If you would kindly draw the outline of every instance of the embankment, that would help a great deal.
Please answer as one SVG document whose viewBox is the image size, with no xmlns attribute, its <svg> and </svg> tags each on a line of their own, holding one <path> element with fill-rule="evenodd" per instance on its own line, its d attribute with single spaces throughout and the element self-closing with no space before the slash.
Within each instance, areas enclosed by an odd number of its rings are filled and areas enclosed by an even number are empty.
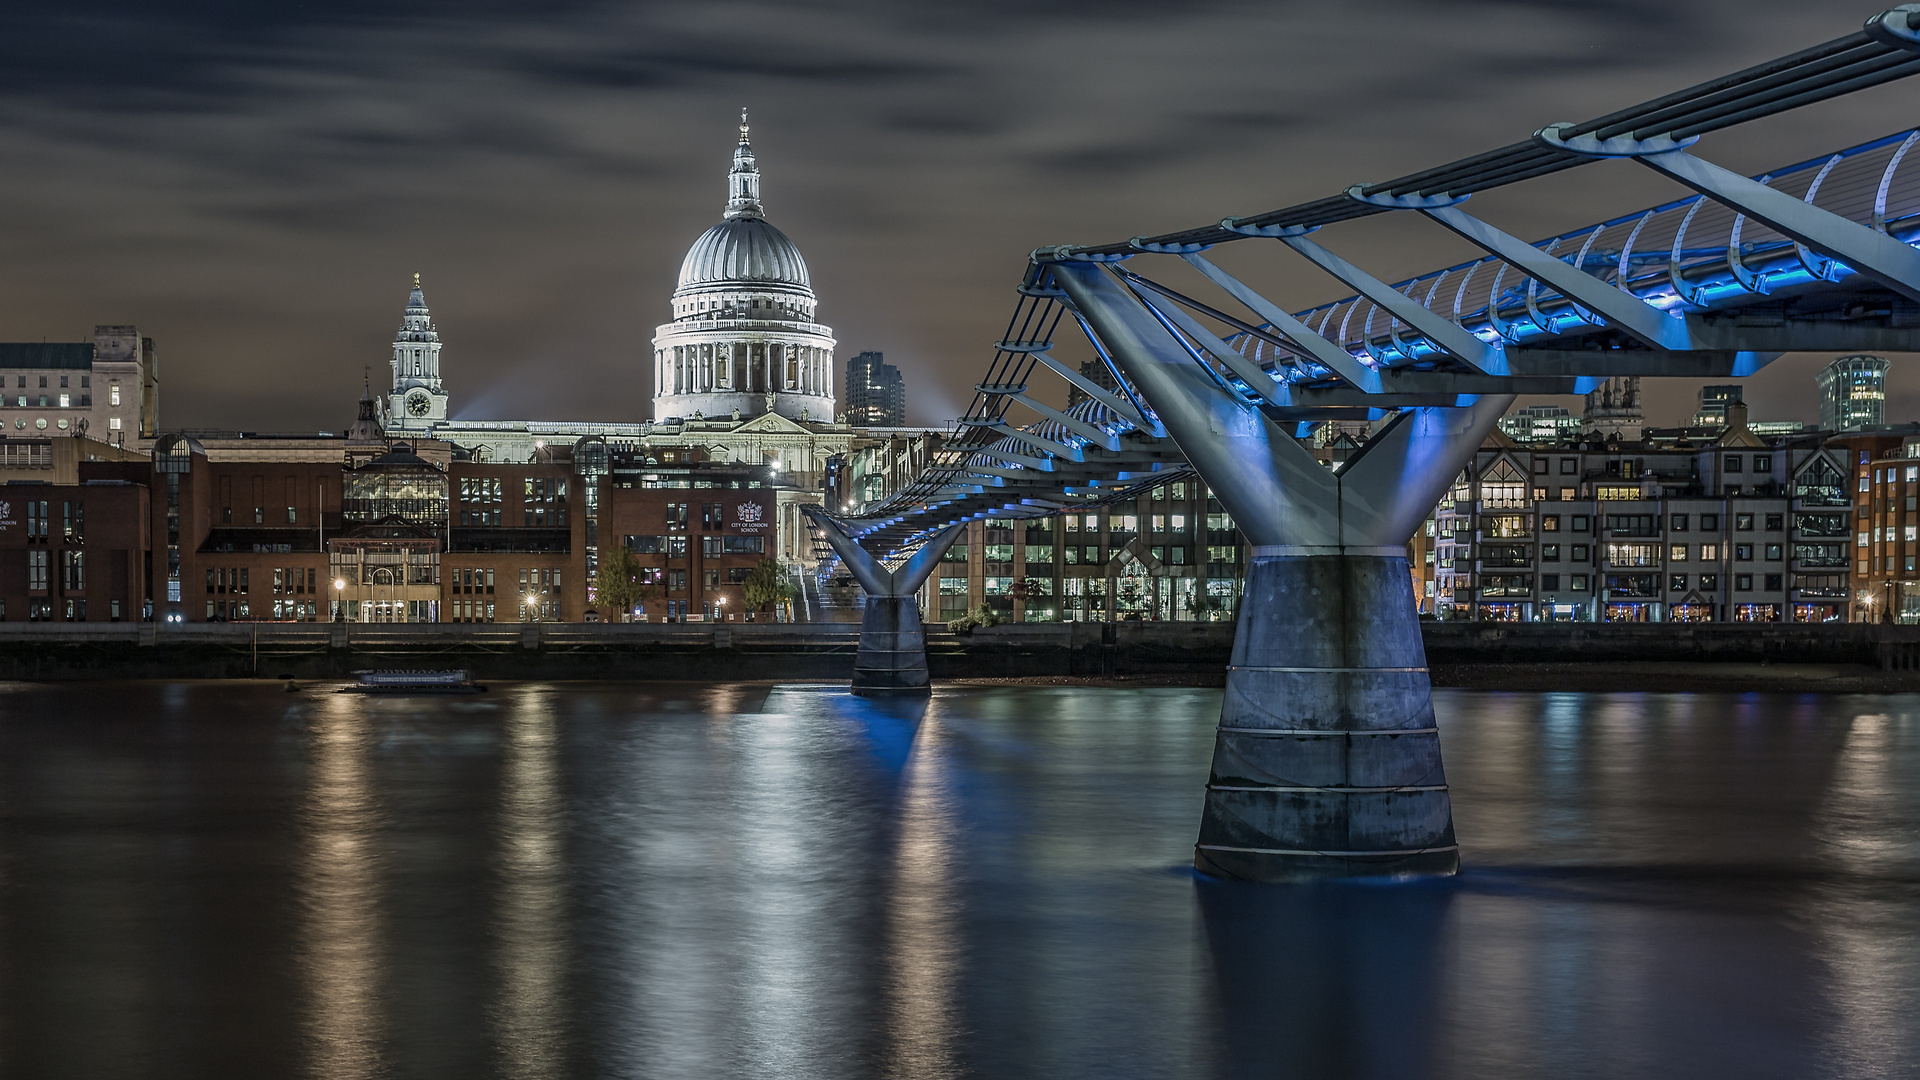
<svg viewBox="0 0 1920 1080">
<path fill-rule="evenodd" d="M 850 677 L 858 631 L 852 624 L 446 624 L 432 625 L 294 624 L 118 624 L 0 623 L 0 679 L 59 680 L 102 678 L 341 678 L 366 669 L 466 668 L 481 680 L 542 679 L 838 680 Z M 1436 684 L 1519 689 L 1920 689 L 1920 627 L 1855 624 L 1543 624 L 1429 623 L 1423 629 Z M 1199 683 L 1220 681 L 1231 653 L 1231 623 L 1010 624 L 964 635 L 929 633 L 929 663 L 936 679 L 1111 679 Z"/>
</svg>

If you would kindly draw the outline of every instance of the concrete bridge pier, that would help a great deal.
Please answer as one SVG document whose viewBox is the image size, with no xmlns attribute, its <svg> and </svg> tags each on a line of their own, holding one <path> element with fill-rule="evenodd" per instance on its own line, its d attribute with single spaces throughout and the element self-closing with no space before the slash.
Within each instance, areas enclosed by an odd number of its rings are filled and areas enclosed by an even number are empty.
<svg viewBox="0 0 1920 1080">
<path fill-rule="evenodd" d="M 889 569 L 878 557 L 866 551 L 838 522 L 811 507 L 806 511 L 863 589 L 866 599 L 851 688 L 854 695 L 871 696 L 929 695 L 930 683 L 923 627 L 915 595 L 949 547 L 965 530 L 965 523 L 951 526 L 924 543 L 903 565 Z"/>
<path fill-rule="evenodd" d="M 1205 873 L 1262 882 L 1336 877 L 1445 875 L 1457 871 L 1458 853 L 1405 544 L 1511 402 L 1511 395 L 1466 398 L 1464 407 L 1402 409 L 1359 453 L 1334 470 L 1321 464 L 1283 428 L 1205 371 L 1128 289 L 1095 263 L 1055 263 L 1052 273 L 1252 545 L 1194 865 Z"/>
</svg>

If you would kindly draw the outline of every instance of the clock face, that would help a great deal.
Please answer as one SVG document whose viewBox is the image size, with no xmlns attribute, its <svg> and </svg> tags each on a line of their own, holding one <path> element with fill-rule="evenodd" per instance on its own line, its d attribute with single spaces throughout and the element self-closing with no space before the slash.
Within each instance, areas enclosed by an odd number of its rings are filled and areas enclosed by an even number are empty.
<svg viewBox="0 0 1920 1080">
<path fill-rule="evenodd" d="M 417 417 L 426 417 L 431 410 L 431 401 L 429 396 L 423 393 L 417 393 L 408 397 L 406 407 L 410 415 Z"/>
</svg>

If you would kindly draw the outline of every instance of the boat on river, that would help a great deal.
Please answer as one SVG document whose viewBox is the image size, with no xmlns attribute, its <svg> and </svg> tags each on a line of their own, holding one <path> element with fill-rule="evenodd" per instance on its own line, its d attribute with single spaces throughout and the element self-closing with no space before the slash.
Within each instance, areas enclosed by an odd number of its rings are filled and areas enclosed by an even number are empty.
<svg viewBox="0 0 1920 1080">
<path fill-rule="evenodd" d="M 488 688 L 472 681 L 468 670 L 412 671 L 369 671 L 356 672 L 357 682 L 337 691 L 343 693 L 382 694 L 470 694 L 483 692 Z"/>
</svg>

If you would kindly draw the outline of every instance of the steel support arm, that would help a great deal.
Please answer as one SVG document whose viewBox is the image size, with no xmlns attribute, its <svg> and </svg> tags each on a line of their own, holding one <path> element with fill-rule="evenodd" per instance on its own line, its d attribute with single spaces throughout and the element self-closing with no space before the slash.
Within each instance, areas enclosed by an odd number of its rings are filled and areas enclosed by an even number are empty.
<svg viewBox="0 0 1920 1080">
<path fill-rule="evenodd" d="M 880 559 L 863 548 L 841 524 L 820 511 L 809 507 L 805 511 L 855 578 L 870 597 L 896 597 L 912 595 L 926 579 L 939 559 L 965 529 L 964 523 L 949 527 L 929 540 L 899 568 L 889 569 Z"/>
<path fill-rule="evenodd" d="M 1280 404 L 1283 400 L 1280 384 L 1258 364 L 1243 355 L 1207 330 L 1177 305 L 1170 302 L 1161 304 L 1137 289 L 1130 289 L 1138 300 L 1165 321 L 1171 323 L 1182 333 L 1248 385 L 1253 392 L 1270 404 Z"/>
<path fill-rule="evenodd" d="M 1131 402 L 1099 385 L 1061 362 L 1044 353 L 1035 353 L 1034 358 L 1064 379 L 1078 390 L 1136 428 L 1158 434 L 1157 427 L 1136 409 Z"/>
<path fill-rule="evenodd" d="M 987 421 L 963 421 L 962 423 L 992 431 L 1002 436 L 1023 442 L 1039 450 L 1070 461 L 1084 461 L 1084 453 L 1077 447 L 1047 439 L 1013 427 L 1004 420 Z"/>
<path fill-rule="evenodd" d="M 803 507 L 803 511 L 809 517 L 850 572 L 870 596 L 889 595 L 893 575 L 879 559 L 860 546 L 839 522 L 810 507 Z"/>
<path fill-rule="evenodd" d="M 1059 424 L 1075 434 L 1107 450 L 1116 451 L 1120 448 L 1117 436 L 1098 427 L 1038 401 L 1022 391 L 1008 396 L 1030 410 Z"/>
<path fill-rule="evenodd" d="M 1503 350 L 1499 345 L 1487 342 L 1330 251 L 1303 236 L 1284 235 L 1277 238 L 1334 277 L 1368 298 L 1440 348 L 1458 357 L 1486 374 L 1507 375 L 1508 369 Z"/>
<path fill-rule="evenodd" d="M 1181 257 L 1307 354 L 1309 358 L 1364 392 L 1378 394 L 1382 390 L 1380 374 L 1362 363 L 1345 350 L 1327 339 L 1247 286 L 1196 253 L 1188 253 Z"/>
<path fill-rule="evenodd" d="M 1151 403 L 1170 436 L 1231 511 L 1244 535 L 1255 545 L 1299 544 L 1336 545 L 1340 542 L 1335 477 L 1292 438 L 1252 406 L 1220 386 L 1213 376 L 1193 363 L 1169 331 L 1132 294 L 1095 264 L 1062 262 L 1052 267 L 1054 276 L 1136 388 Z"/>
<path fill-rule="evenodd" d="M 1406 543 L 1459 473 L 1467 457 L 1482 444 L 1515 399 L 1513 394 L 1484 395 L 1465 407 L 1417 408 L 1404 411 L 1372 438 L 1340 468 L 1343 527 L 1349 543 Z"/>
<path fill-rule="evenodd" d="M 1920 300 L 1920 252 L 1895 238 L 1677 149 L 1635 157 L 1643 164 L 1841 263 L 1911 299 Z"/>
<path fill-rule="evenodd" d="M 1422 213 L 1476 245 L 1553 288 L 1583 308 L 1654 349 L 1683 351 L 1700 347 L 1693 343 L 1688 320 L 1665 312 L 1616 287 L 1470 215 L 1453 205 L 1420 207 Z"/>
<path fill-rule="evenodd" d="M 949 526 L 927 539 L 907 561 L 892 572 L 893 595 L 908 596 L 916 592 L 932 574 L 940 560 L 955 541 L 965 533 L 967 525 L 965 522 Z"/>
</svg>

